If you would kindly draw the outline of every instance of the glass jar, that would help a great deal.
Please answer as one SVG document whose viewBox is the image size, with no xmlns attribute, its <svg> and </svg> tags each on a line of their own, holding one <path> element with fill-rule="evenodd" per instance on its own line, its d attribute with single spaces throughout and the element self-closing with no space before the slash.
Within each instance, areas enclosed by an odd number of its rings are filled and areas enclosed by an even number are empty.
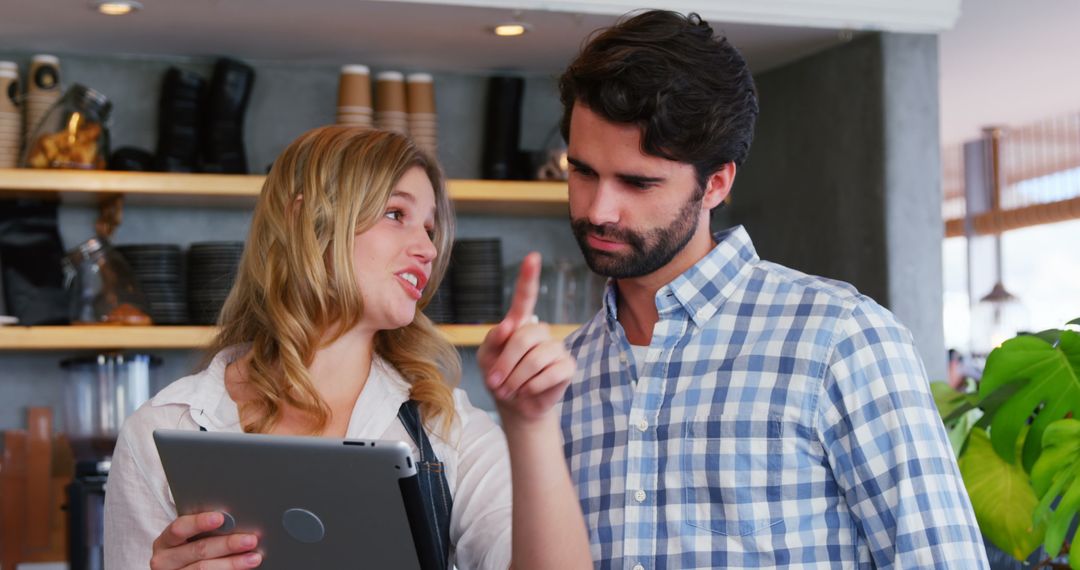
<svg viewBox="0 0 1080 570">
<path fill-rule="evenodd" d="M 104 169 L 109 152 L 108 122 L 112 106 L 106 96 L 95 90 L 76 83 L 54 104 L 36 126 L 27 142 L 21 163 L 24 168 Z"/>
<path fill-rule="evenodd" d="M 61 367 L 68 373 L 64 411 L 64 429 L 73 448 L 77 461 L 94 461 L 111 457 L 117 434 L 124 421 L 150 397 L 157 387 L 153 371 L 162 363 L 160 358 L 146 354 L 103 353 L 96 355 L 62 360 Z"/>
<path fill-rule="evenodd" d="M 69 316 L 73 324 L 134 325 L 147 325 L 152 324 L 144 297 L 136 282 L 130 267 L 121 255 L 102 238 L 91 238 L 67 254 L 64 261 L 69 297 Z"/>
<path fill-rule="evenodd" d="M 553 296 L 555 283 L 555 271 L 552 265 L 543 265 L 540 274 L 539 288 L 537 294 L 537 299 L 534 309 L 534 313 L 541 322 L 554 323 L 553 317 L 555 313 Z M 521 263 L 505 266 L 502 273 L 503 277 L 503 296 L 502 307 L 510 308 L 513 298 L 521 265 Z"/>
</svg>

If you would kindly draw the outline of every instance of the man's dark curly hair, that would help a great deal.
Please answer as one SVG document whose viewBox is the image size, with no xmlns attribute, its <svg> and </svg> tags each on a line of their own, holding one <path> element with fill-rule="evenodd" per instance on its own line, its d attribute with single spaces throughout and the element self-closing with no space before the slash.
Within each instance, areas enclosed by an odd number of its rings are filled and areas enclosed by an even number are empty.
<svg viewBox="0 0 1080 570">
<path fill-rule="evenodd" d="M 741 166 L 748 154 L 759 109 L 753 78 L 741 54 L 723 37 L 715 38 L 711 27 L 696 14 L 685 16 L 671 11 L 655 10 L 641 13 L 604 30 L 588 42 L 560 78 L 559 89 L 564 110 L 560 127 L 567 142 L 573 107 L 578 101 L 608 121 L 635 124 L 641 128 L 643 153 L 693 165 L 702 192 L 706 178 L 729 161 Z"/>
</svg>

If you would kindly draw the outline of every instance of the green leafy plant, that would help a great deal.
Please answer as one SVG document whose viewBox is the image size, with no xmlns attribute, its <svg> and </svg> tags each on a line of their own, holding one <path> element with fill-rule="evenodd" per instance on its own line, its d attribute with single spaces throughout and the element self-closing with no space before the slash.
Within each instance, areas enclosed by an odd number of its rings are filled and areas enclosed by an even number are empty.
<svg viewBox="0 0 1080 570">
<path fill-rule="evenodd" d="M 1060 552 L 1066 533 L 1080 506 L 1080 482 L 1076 479 L 1080 471 L 1080 421 L 1073 419 L 1062 419 L 1049 425 L 1043 435 L 1044 447 L 1031 472 L 1031 479 L 1035 493 L 1043 497 L 1035 512 L 1036 521 L 1046 526 L 1045 545 L 1047 552 Z M 1070 566 L 1075 569 L 1080 563 L 1080 548 L 1070 552 Z M 1060 500 L 1052 511 L 1053 503 L 1059 496 Z"/>
<path fill-rule="evenodd" d="M 996 454 L 985 431 L 976 427 L 971 433 L 966 450 L 959 458 L 958 463 L 983 534 L 1000 548 L 1018 560 L 1026 559 L 1044 540 L 1044 525 L 1033 525 L 1035 510 L 1039 503 L 1039 499 L 1029 480 L 1028 474 L 1016 464 L 1006 461 Z"/>
<path fill-rule="evenodd" d="M 1071 330 L 1052 329 L 1035 334 L 1024 334 L 1003 343 L 988 356 L 977 394 L 958 394 L 942 383 L 934 383 L 934 395 L 958 457 L 958 463 L 982 532 L 995 545 L 1018 560 L 1024 560 L 1042 544 L 1052 560 L 1070 549 L 1066 534 L 1080 510 L 1080 418 L 1080 397 L 1080 334 Z M 1068 558 L 1071 569 L 1080 570 L 1080 547 Z M 1067 325 L 1080 325 L 1078 318 Z M 1054 566 L 1048 559 L 1043 565 Z"/>
<path fill-rule="evenodd" d="M 1071 416 L 1080 409 L 1080 378 L 1078 372 L 1080 361 L 1080 335 L 1070 331 L 1056 331 L 1059 342 L 1051 343 L 1045 337 L 1034 335 L 1023 335 L 1008 341 L 989 355 L 979 390 L 980 396 L 987 396 L 1003 386 L 1015 382 L 1022 382 L 1021 387 L 996 411 L 991 424 L 991 438 L 996 452 L 1003 457 L 1011 457 L 1019 434 L 1024 425 L 1031 419 L 1029 437 L 1024 440 L 1022 457 L 1025 470 L 1030 470 L 1042 449 L 1042 434 L 1050 423 Z"/>
</svg>

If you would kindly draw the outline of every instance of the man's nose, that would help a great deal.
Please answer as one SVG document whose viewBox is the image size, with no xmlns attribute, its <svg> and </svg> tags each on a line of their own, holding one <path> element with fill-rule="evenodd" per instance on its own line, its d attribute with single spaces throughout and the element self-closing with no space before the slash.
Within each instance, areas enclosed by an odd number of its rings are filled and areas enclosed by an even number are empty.
<svg viewBox="0 0 1080 570">
<path fill-rule="evenodd" d="M 602 226 L 616 223 L 620 220 L 619 210 L 620 206 L 618 194 L 613 183 L 602 181 L 597 184 L 587 211 L 587 215 L 590 223 L 596 226 Z"/>
</svg>

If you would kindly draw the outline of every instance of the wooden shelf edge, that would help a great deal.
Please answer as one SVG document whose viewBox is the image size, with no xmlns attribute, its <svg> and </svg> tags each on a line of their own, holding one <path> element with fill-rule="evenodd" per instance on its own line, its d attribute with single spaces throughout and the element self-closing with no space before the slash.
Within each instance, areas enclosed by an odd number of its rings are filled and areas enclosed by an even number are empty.
<svg viewBox="0 0 1080 570">
<path fill-rule="evenodd" d="M 86 201 L 97 194 L 124 194 L 137 200 L 192 197 L 207 200 L 219 200 L 226 204 L 234 203 L 237 199 L 253 201 L 260 193 L 265 177 L 261 175 L 232 175 L 101 171 L 17 169 L 0 169 L 0 194 L 25 195 L 62 195 L 65 200 Z M 455 179 L 447 181 L 448 193 L 460 213 L 504 213 L 554 215 L 566 212 L 568 191 L 566 182 L 474 180 Z"/>
<path fill-rule="evenodd" d="M 487 201 L 520 202 L 566 204 L 568 197 L 567 182 L 537 181 L 463 180 L 449 180 L 446 185 L 451 198 L 458 202 Z"/>
<path fill-rule="evenodd" d="M 122 349 L 185 349 L 202 348 L 209 343 L 216 331 L 216 327 L 202 326 L 46 326 L 35 327 L 5 326 L 0 328 L 0 350 L 71 350 L 92 349 L 99 350 Z"/>
<path fill-rule="evenodd" d="M 151 172 L 89 171 L 53 169 L 0 169 L 0 189 L 35 192 L 106 193 L 164 195 L 184 195 L 238 197 L 245 196 L 256 197 L 260 191 L 265 176 L 258 175 L 182 174 Z"/>
<path fill-rule="evenodd" d="M 478 347 L 494 324 L 467 325 L 463 324 L 445 324 L 438 326 L 445 336 L 457 347 Z M 581 326 L 580 324 L 552 324 L 551 328 L 553 336 L 560 339 L 564 338 Z"/>
<path fill-rule="evenodd" d="M 111 326 L 48 326 L 36 327 L 2 326 L 0 330 L 0 351 L 69 350 L 124 350 L 147 349 L 202 349 L 211 341 L 216 331 L 216 327 L 206 326 L 159 326 L 141 327 Z M 457 347 L 477 347 L 493 324 L 473 325 L 439 325 L 444 335 Z M 553 335 L 562 339 L 581 325 L 570 324 L 566 325 L 552 325 Z"/>
</svg>

